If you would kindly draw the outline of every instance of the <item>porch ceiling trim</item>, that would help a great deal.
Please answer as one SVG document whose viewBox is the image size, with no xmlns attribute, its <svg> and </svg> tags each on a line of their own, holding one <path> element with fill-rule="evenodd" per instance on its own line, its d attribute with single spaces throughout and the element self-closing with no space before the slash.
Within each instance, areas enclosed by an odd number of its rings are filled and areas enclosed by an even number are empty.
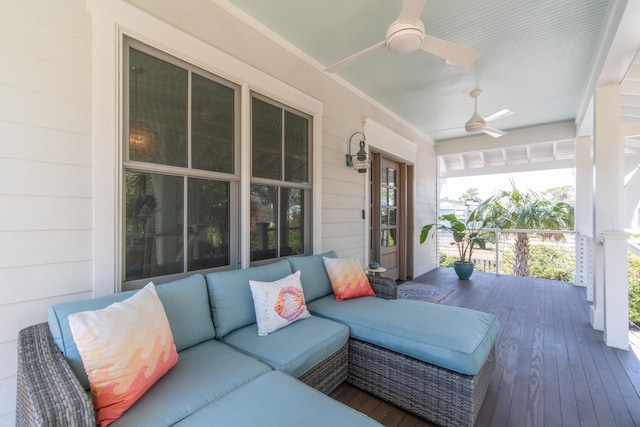
<svg viewBox="0 0 640 427">
<path fill-rule="evenodd" d="M 439 174 L 440 178 L 470 176 L 503 173 L 509 173 L 525 171 L 570 168 L 575 166 L 575 124 L 571 121 L 561 122 L 511 131 L 500 139 L 494 139 L 485 135 L 481 135 L 449 141 L 445 144 L 436 144 L 436 150 L 439 160 Z"/>
</svg>

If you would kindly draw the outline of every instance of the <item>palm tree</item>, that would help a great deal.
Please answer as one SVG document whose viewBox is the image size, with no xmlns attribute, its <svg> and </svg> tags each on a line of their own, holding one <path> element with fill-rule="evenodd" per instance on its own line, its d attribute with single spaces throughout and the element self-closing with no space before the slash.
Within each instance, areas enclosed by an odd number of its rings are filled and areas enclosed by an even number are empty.
<svg viewBox="0 0 640 427">
<path fill-rule="evenodd" d="M 513 180 L 511 180 L 512 190 L 502 190 L 482 203 L 478 208 L 478 214 L 483 217 L 487 227 L 491 228 L 506 229 L 570 230 L 574 228 L 574 207 L 566 202 L 553 202 L 542 199 L 535 193 L 531 191 L 524 192 L 518 191 Z M 529 276 L 529 234 L 524 232 L 515 232 L 515 238 L 514 263 L 513 274 L 519 276 Z M 552 239 L 559 241 L 564 239 L 563 234 L 538 233 L 544 239 Z"/>
</svg>

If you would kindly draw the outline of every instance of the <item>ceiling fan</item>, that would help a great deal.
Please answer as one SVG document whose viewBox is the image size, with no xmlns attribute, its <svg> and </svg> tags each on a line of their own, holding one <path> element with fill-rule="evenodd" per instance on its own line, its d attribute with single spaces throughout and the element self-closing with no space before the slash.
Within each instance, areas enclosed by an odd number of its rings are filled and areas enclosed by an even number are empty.
<svg viewBox="0 0 640 427">
<path fill-rule="evenodd" d="M 513 112 L 507 109 L 503 109 L 485 118 L 479 115 L 477 108 L 478 101 L 478 97 L 482 94 L 482 90 L 478 89 L 474 89 L 469 94 L 474 100 L 474 112 L 472 116 L 465 125 L 465 130 L 470 133 L 483 132 L 495 138 L 498 138 L 506 134 L 504 131 L 486 126 L 488 122 L 511 115 Z"/>
<path fill-rule="evenodd" d="M 425 0 L 404 0 L 400 16 L 388 27 L 385 40 L 378 43 L 337 62 L 325 69 L 326 72 L 334 72 L 385 46 L 392 52 L 398 54 L 407 54 L 420 49 L 445 59 L 448 63 L 453 63 L 463 67 L 467 67 L 474 63 L 482 54 L 471 49 L 425 34 L 425 28 L 420 16 L 425 4 Z"/>
</svg>

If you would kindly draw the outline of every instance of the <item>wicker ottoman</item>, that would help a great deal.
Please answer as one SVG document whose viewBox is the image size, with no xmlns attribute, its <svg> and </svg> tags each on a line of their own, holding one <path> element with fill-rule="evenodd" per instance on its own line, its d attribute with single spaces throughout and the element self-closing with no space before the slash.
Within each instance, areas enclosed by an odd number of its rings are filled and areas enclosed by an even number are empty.
<svg viewBox="0 0 640 427">
<path fill-rule="evenodd" d="M 442 426 L 473 426 L 488 388 L 491 375 L 495 366 L 495 358 L 493 349 L 477 375 L 465 375 L 426 363 L 372 344 L 354 339 L 349 339 L 349 365 L 347 382 L 397 406 Z"/>
</svg>

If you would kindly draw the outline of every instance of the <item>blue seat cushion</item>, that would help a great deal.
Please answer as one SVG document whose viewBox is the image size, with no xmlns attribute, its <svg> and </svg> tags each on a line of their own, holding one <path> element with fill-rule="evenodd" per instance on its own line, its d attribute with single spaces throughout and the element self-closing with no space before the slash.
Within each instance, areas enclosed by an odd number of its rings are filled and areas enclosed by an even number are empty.
<svg viewBox="0 0 640 427">
<path fill-rule="evenodd" d="M 159 380 L 130 408 L 111 426 L 165 426 L 172 425 L 256 378 L 273 370 L 265 364 L 240 352 L 221 342 L 214 340 L 210 340 L 180 352 L 177 365 Z"/>
<path fill-rule="evenodd" d="M 249 283 L 250 280 L 269 282 L 284 278 L 292 273 L 290 263 L 286 260 L 281 260 L 272 264 L 244 269 L 209 273 L 206 276 L 212 315 L 216 329 L 216 337 L 221 338 L 233 331 L 256 322 L 254 305 Z"/>
<path fill-rule="evenodd" d="M 274 371 L 259 377 L 191 415 L 175 425 L 192 427 L 201 426 L 263 426 L 296 427 L 303 425 L 307 427 L 323 427 L 327 426 L 348 427 L 380 426 L 382 425 L 363 414 L 280 372 Z"/>
<path fill-rule="evenodd" d="M 320 317 L 312 316 L 289 325 L 266 336 L 257 336 L 257 326 L 253 324 L 234 331 L 223 338 L 224 342 L 251 356 L 261 360 L 277 370 L 284 372 L 297 378 L 344 346 L 349 340 L 349 328 L 343 324 Z"/>
<path fill-rule="evenodd" d="M 496 338 L 499 326 L 497 318 L 490 314 L 470 309 L 402 299 L 389 300 L 373 297 L 365 297 L 337 302 L 333 296 L 327 296 L 307 305 L 312 315 L 321 316 L 344 323 L 349 326 L 352 337 L 414 358 L 425 362 L 467 375 L 476 375 L 487 358 Z"/>
<path fill-rule="evenodd" d="M 324 265 L 323 257 L 337 258 L 335 251 L 330 251 L 323 254 L 288 258 L 293 272 L 297 271 L 301 271 L 301 281 L 306 302 L 310 302 L 333 293 L 330 280 Z"/>
<path fill-rule="evenodd" d="M 206 283 L 203 275 L 196 274 L 189 277 L 168 283 L 156 286 L 156 290 L 159 298 L 162 303 L 169 322 L 177 352 L 211 339 L 215 336 L 215 332 L 209 306 Z M 50 306 L 48 310 L 48 324 L 56 345 L 61 350 L 74 373 L 86 390 L 90 388 L 82 360 L 73 339 L 69 325 L 68 316 L 74 313 L 102 309 L 114 303 L 122 301 L 132 296 L 138 290 L 134 290 L 93 299 L 61 303 Z"/>
</svg>

